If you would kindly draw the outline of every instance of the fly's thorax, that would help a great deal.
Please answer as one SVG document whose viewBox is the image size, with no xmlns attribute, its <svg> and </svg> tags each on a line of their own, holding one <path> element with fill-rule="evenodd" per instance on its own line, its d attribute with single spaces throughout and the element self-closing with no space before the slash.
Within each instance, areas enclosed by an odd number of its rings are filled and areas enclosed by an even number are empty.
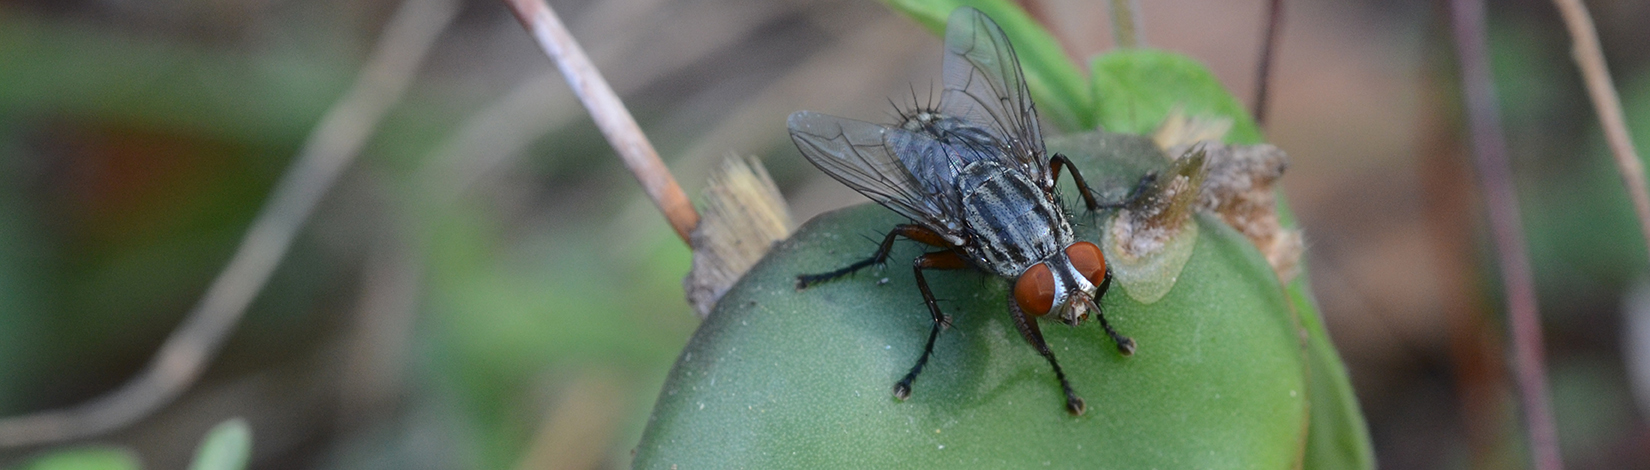
<svg viewBox="0 0 1650 470">
<path fill-rule="evenodd" d="M 980 146 L 985 145 L 1000 147 L 995 138 L 984 128 L 955 117 L 941 114 L 936 111 L 920 110 L 902 114 L 904 120 L 896 127 L 927 137 L 945 145 L 960 146 Z"/>
<path fill-rule="evenodd" d="M 960 190 L 963 224 L 969 235 L 970 244 L 964 247 L 975 263 L 1001 277 L 1015 278 L 1032 265 L 1058 253 L 1074 241 L 1071 227 L 1063 212 L 1049 195 L 1027 175 L 1016 169 L 998 164 L 993 161 L 980 161 L 969 165 L 957 176 L 956 187 Z"/>
</svg>

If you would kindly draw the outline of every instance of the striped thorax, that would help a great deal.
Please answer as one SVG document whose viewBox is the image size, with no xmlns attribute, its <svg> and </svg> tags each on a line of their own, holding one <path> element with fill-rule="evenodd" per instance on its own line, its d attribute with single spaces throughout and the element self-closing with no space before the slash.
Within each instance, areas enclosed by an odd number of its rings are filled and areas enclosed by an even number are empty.
<svg viewBox="0 0 1650 470">
<path fill-rule="evenodd" d="M 1027 174 L 991 161 L 977 161 L 965 167 L 954 184 L 961 192 L 964 226 L 970 236 L 964 250 L 977 266 L 1001 277 L 1018 279 L 1039 262 L 1046 266 L 1053 281 L 1052 308 L 1043 310 L 1052 313 L 1066 323 L 1074 325 L 1085 319 L 1097 287 L 1074 266 L 1064 250 L 1075 242 L 1072 229 L 1064 212 L 1050 192 L 1041 189 Z"/>
</svg>

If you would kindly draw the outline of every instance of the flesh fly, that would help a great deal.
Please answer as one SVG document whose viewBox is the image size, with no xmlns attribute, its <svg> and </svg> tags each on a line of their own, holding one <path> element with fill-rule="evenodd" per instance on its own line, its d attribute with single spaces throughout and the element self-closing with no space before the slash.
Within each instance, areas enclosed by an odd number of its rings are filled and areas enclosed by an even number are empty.
<svg viewBox="0 0 1650 470">
<path fill-rule="evenodd" d="M 790 115 L 787 125 L 794 142 L 807 160 L 837 180 L 912 221 L 892 228 L 872 256 L 834 271 L 798 276 L 798 289 L 841 277 L 886 261 L 895 239 L 903 237 L 938 249 L 913 259 L 914 278 L 934 323 L 918 361 L 893 389 L 899 399 L 908 398 L 913 382 L 928 361 L 945 319 L 923 275 L 926 270 L 976 269 L 1013 281 L 1007 305 L 1017 330 L 1050 363 L 1066 397 L 1066 409 L 1073 414 L 1083 414 L 1086 403 L 1075 393 L 1041 333 L 1036 319 L 1050 314 L 1073 327 L 1093 313 L 1124 355 L 1132 354 L 1135 345 L 1106 321 L 1099 303 L 1112 278 L 1100 247 L 1076 239 L 1055 185 L 1063 168 L 1069 171 L 1090 211 L 1123 204 L 1100 205 L 1075 166 L 1064 155 L 1046 153 L 1035 109 L 1014 51 L 1002 30 L 985 14 L 967 7 L 956 10 L 947 21 L 942 90 L 938 104 L 901 111 L 898 123 L 888 126 L 804 111 Z"/>
</svg>

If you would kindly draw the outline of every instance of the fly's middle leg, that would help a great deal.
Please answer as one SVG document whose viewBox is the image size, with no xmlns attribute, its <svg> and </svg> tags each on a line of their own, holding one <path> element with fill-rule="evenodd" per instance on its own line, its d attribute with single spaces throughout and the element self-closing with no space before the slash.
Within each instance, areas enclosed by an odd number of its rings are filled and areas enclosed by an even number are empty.
<svg viewBox="0 0 1650 470">
<path fill-rule="evenodd" d="M 954 251 L 944 251 L 924 254 L 913 261 L 913 268 L 918 288 L 933 319 L 932 327 L 924 349 L 916 364 L 909 371 L 894 387 L 893 395 L 902 400 L 908 398 L 911 392 L 911 386 L 930 358 L 938 335 L 947 321 L 929 287 L 923 274 L 923 270 L 953 270 L 966 268 L 968 263 Z"/>
<path fill-rule="evenodd" d="M 1041 333 L 1035 317 L 1027 316 L 1019 307 L 1011 293 L 1008 301 L 1011 317 L 1017 329 L 1022 335 L 1051 365 L 1066 397 L 1066 410 L 1073 415 L 1082 415 L 1086 410 L 1086 402 L 1076 394 Z"/>
<path fill-rule="evenodd" d="M 842 277 L 874 264 L 879 265 L 885 263 L 889 255 L 896 237 L 902 237 L 933 246 L 951 248 L 942 235 L 918 224 L 900 224 L 889 232 L 879 246 L 876 252 L 869 257 L 833 271 L 815 274 L 805 274 L 797 276 L 796 287 L 802 289 L 812 285 Z"/>
</svg>

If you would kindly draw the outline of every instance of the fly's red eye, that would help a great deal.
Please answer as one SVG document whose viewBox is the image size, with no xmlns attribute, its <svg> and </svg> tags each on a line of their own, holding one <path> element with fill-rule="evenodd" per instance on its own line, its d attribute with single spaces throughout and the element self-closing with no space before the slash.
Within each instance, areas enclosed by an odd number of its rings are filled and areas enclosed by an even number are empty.
<svg viewBox="0 0 1650 470">
<path fill-rule="evenodd" d="M 1029 268 L 1019 276 L 1015 284 L 1013 294 L 1015 301 L 1022 311 L 1033 316 L 1041 316 L 1046 314 L 1052 309 L 1055 293 L 1054 278 L 1049 268 L 1045 264 L 1039 263 Z"/>
<path fill-rule="evenodd" d="M 1092 243 L 1085 241 L 1079 241 L 1067 247 L 1065 251 L 1073 266 L 1092 283 L 1098 285 L 1103 281 L 1106 270 L 1106 263 L 1101 249 Z"/>
</svg>

